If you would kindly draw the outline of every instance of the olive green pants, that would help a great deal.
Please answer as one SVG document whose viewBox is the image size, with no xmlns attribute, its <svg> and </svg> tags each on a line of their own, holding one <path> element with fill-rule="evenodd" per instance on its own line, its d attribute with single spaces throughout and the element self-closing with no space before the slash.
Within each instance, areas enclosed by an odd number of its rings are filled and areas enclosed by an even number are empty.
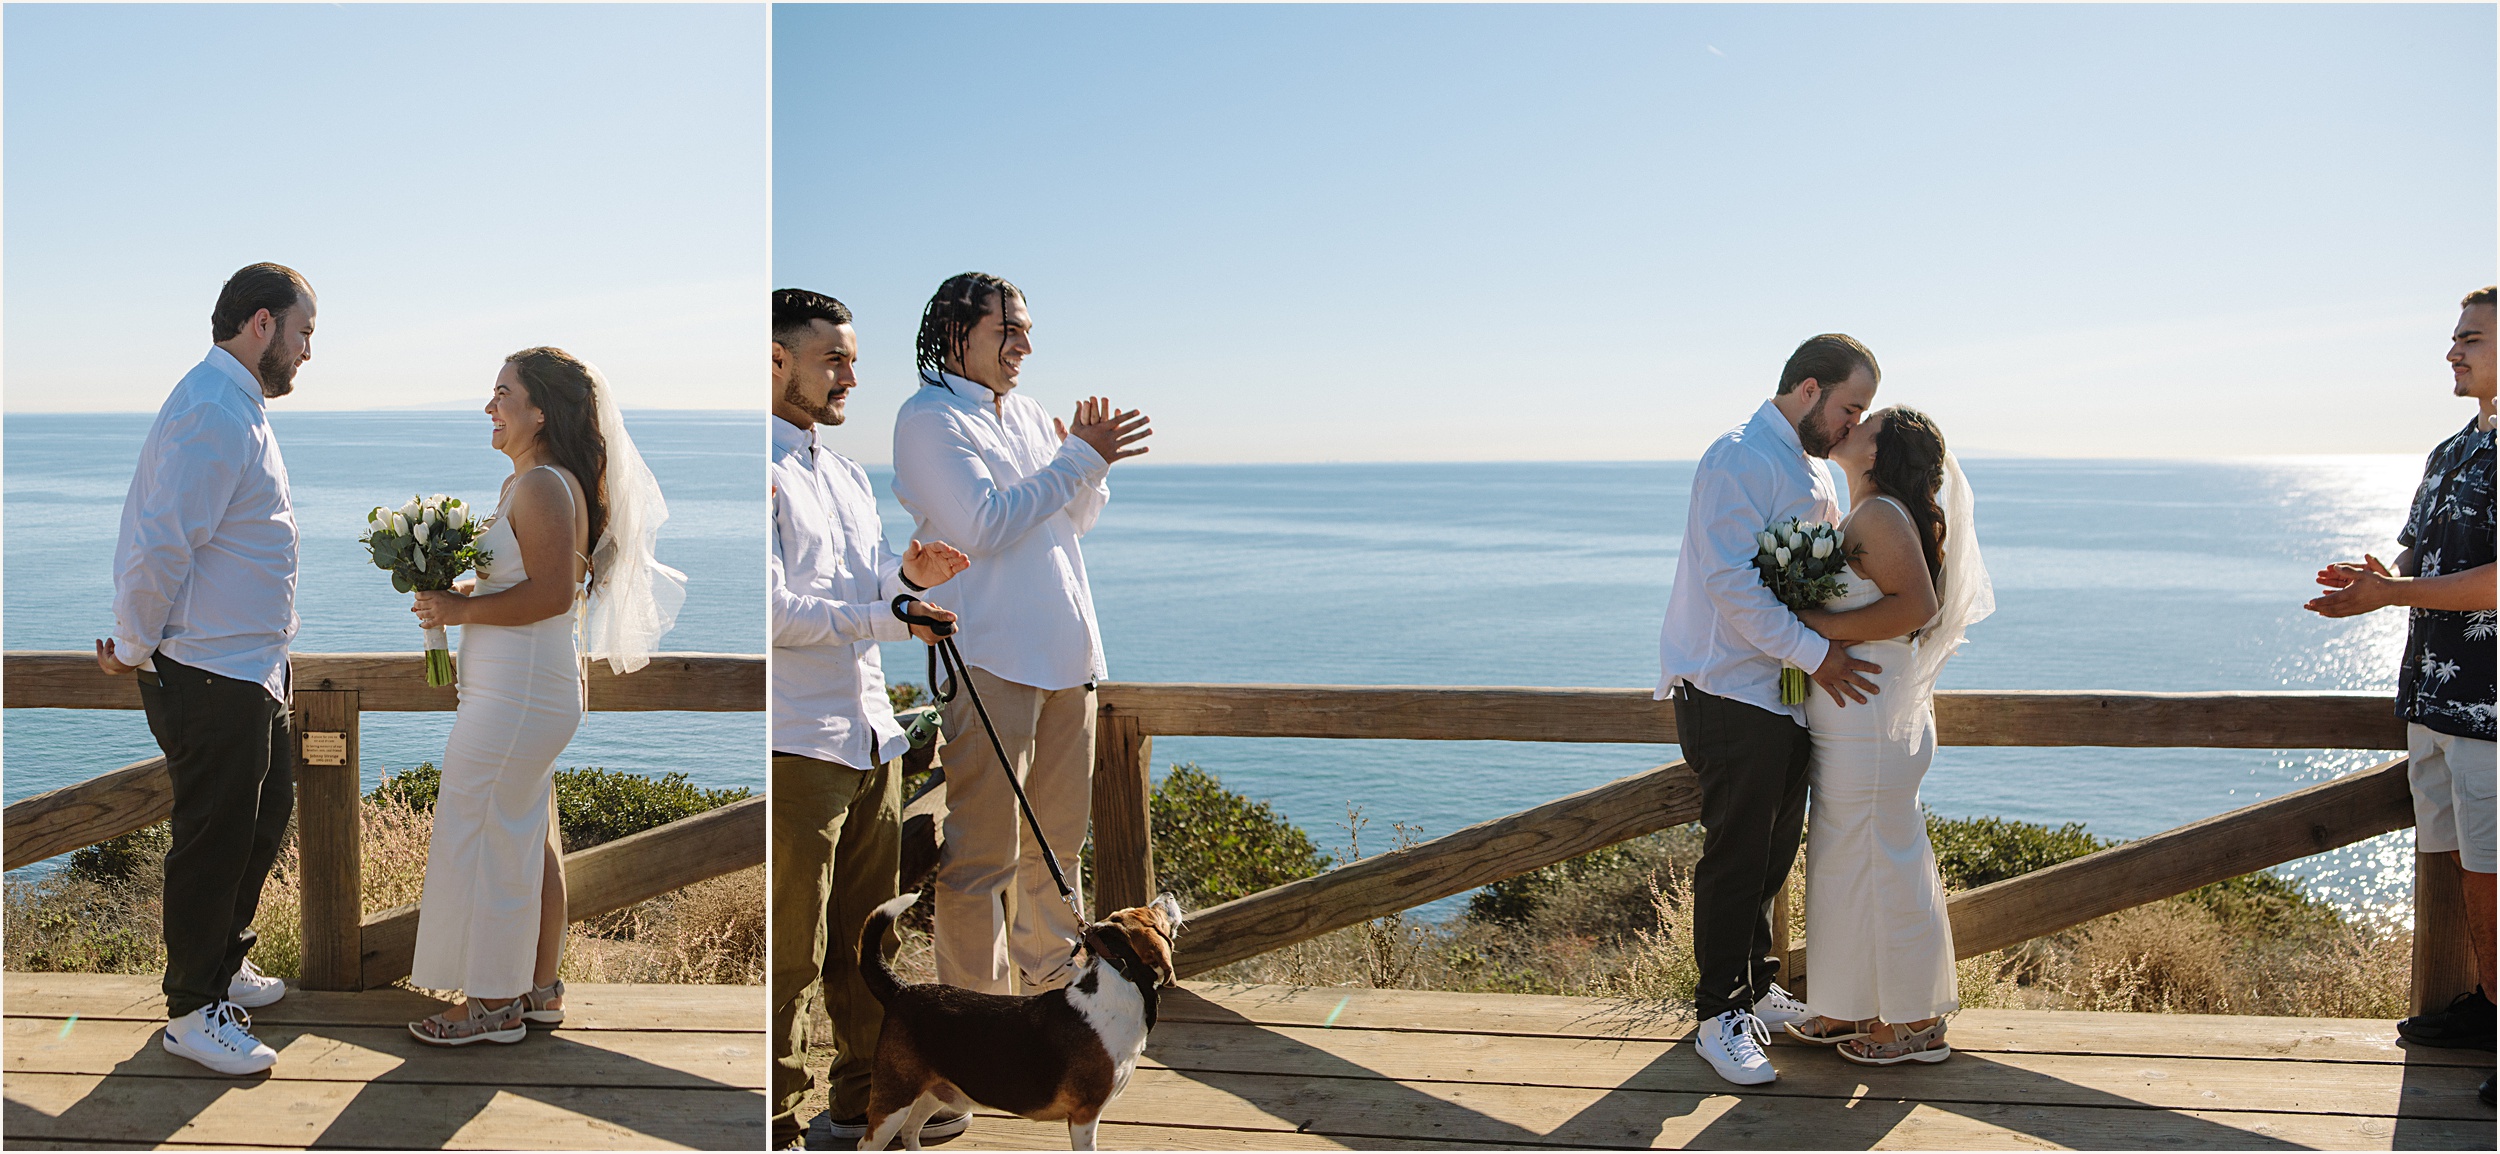
<svg viewBox="0 0 2500 1154">
<path fill-rule="evenodd" d="M 775 1148 L 800 1135 L 805 1123 L 795 1113 L 812 1084 L 806 1069 L 809 996 L 821 989 L 834 1034 L 835 1059 L 829 1074 L 829 1110 L 839 1120 L 866 1114 L 872 1059 L 884 1014 L 859 977 L 856 964 L 858 936 L 871 910 L 899 893 L 900 767 L 891 761 L 865 772 L 827 761 L 776 752 L 771 765 L 771 991 L 774 1017 L 773 1138 Z M 890 933 L 882 947 L 890 960 L 898 943 Z"/>
</svg>

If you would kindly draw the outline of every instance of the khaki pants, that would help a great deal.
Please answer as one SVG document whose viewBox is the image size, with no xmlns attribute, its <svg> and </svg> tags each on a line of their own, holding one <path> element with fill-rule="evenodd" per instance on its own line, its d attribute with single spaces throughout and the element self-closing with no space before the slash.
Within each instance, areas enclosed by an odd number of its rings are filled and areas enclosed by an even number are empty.
<svg viewBox="0 0 2500 1154">
<path fill-rule="evenodd" d="M 935 899 L 937 980 L 983 993 L 1033 993 L 1065 985 L 1073 976 L 1068 960 L 1083 927 L 1055 887 L 967 692 L 961 692 L 947 708 L 943 751 L 948 804 Z M 968 672 L 1071 888 L 1081 887 L 1080 856 L 1088 825 L 1096 714 L 1095 690 L 1086 686 L 1050 691 L 1006 681 L 976 667 Z"/>
<path fill-rule="evenodd" d="M 839 1120 L 866 1114 L 873 1053 L 885 1013 L 857 975 L 857 938 L 872 909 L 898 895 L 901 770 L 893 761 L 866 772 L 807 757 L 775 753 L 771 768 L 771 987 L 775 1054 L 772 1073 L 774 1145 L 781 1146 L 804 1129 L 795 1112 L 811 1085 L 806 1069 L 807 1001 L 828 968 L 836 978 L 820 987 L 835 1034 L 829 1110 Z M 881 947 L 890 960 L 898 944 L 890 933 Z"/>
</svg>

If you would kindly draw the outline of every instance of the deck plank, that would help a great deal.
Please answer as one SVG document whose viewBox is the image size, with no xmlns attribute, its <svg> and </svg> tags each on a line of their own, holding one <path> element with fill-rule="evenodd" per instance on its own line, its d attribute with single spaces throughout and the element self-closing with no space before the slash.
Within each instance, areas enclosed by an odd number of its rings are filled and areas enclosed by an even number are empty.
<svg viewBox="0 0 2500 1154">
<path fill-rule="evenodd" d="M 1693 1027 L 1652 1004 L 1620 1000 L 1531 995 L 1467 994 L 1460 1000 L 1439 992 L 1189 982 L 1168 995 L 1158 1011 L 1163 1021 L 1246 1022 L 1285 1026 L 1332 1025 L 1336 1028 L 1606 1039 L 1627 1038 L 1674 1041 L 1688 1037 Z M 2160 1015 L 2164 1029 L 2145 1029 L 2146 1014 L 1975 1009 L 1958 1013 L 1951 1027 L 1956 1048 L 1971 1051 L 2259 1058 L 2489 1066 L 2492 1059 L 2482 1052 L 2406 1048 L 2397 1041 L 2392 1022 L 2224 1015 Z"/>
<path fill-rule="evenodd" d="M 144 1146 L 164 1142 L 302 1147 L 583 1149 L 614 1148 L 760 1149 L 764 1141 L 765 1094 L 750 1090 L 534 1088 L 209 1078 L 169 1078 L 12 1072 L 8 1075 L 5 1125 L 12 1145 L 23 1139 L 75 1138 Z"/>
<path fill-rule="evenodd" d="M 1273 1075 L 1217 1075 L 1141 1069 L 1105 1117 L 1123 1124 L 1161 1125 L 1179 1119 L 1226 1129 L 1317 1133 L 1342 1138 L 1399 1138 L 1438 1142 L 1615 1147 L 1710 1146 L 1801 1148 L 2088 1146 L 2215 1148 L 2386 1147 L 2400 1127 L 2417 1143 L 2468 1149 L 2488 1148 L 2493 1124 L 2486 1120 L 2400 1120 L 2348 1114 L 2282 1114 L 2036 1104 L 1914 1102 L 1870 1093 L 1846 1098 L 1470 1084 Z"/>
<path fill-rule="evenodd" d="M 2398 1144 L 2396 1128 L 2375 1120 L 2194 1110 L 2173 1123 L 2166 1114 L 2150 1120 L 2086 1108 L 2060 1107 L 1964 1113 L 1886 1102 L 1854 1109 L 1885 1111 L 1863 1115 L 1825 1108 L 1800 1118 L 1788 1104 L 1747 1101 L 1714 1113 L 1700 1127 L 1657 1124 L 1658 1135 L 1647 1143 L 1630 1140 L 1608 1146 L 1783 1149 L 2223 1149 L 2488 1149 L 2491 1125 L 2455 1122 L 2409 1124 Z M 1100 1149 L 1186 1150 L 1467 1149 L 1570 1148 L 1593 1145 L 1584 1138 L 1509 1138 L 1484 1143 L 1448 1136 L 1429 1140 L 1364 1134 L 1105 1122 L 1096 1135 Z M 1066 1127 L 984 1112 L 964 1135 L 933 1150 L 1045 1150 L 1066 1148 Z"/>
<path fill-rule="evenodd" d="M 768 1024 L 765 992 L 755 986 L 591 984 L 567 985 L 566 1030 L 765 1030 Z M 11 1017 L 104 1018 L 164 1022 L 164 998 L 155 975 L 32 973 L 11 972 L 3 976 L 6 1014 Z M 396 1026 L 444 1010 L 449 1004 L 408 989 L 388 988 L 357 992 L 304 991 L 291 985 L 287 996 L 278 1003 L 252 1011 L 255 1024 L 315 1026 Z"/>
<path fill-rule="evenodd" d="M 763 1089 L 766 1084 L 766 1045 L 762 1032 L 531 1030 L 532 1037 L 516 1045 L 481 1044 L 450 1052 L 420 1042 L 403 1027 L 289 1026 L 255 1022 L 256 1035 L 280 1053 L 271 1079 L 503 1085 L 545 1084 L 551 1076 L 576 1086 Z M 7 1072 L 176 1077 L 199 1076 L 200 1067 L 161 1048 L 162 1024 L 119 1020 L 10 1018 L 4 1033 Z"/>
<path fill-rule="evenodd" d="M 2284 1062 L 2237 1059 L 2113 1057 L 2087 1054 L 1959 1053 L 1943 1064 L 1872 1068 L 1849 1064 L 1824 1047 L 1791 1043 L 1771 1048 L 1780 1081 L 1748 1092 L 1760 1096 L 1848 1098 L 1862 1086 L 1877 1094 L 1966 1102 L 2246 1110 L 2274 1113 L 2362 1113 L 2388 1116 L 2470 1118 L 2490 1116 L 2474 1095 L 2483 1071 L 2447 1065 L 2411 1068 L 2383 1063 Z M 1510 1036 L 1420 1034 L 1321 1028 L 1194 1023 L 1186 1030 L 1158 1031 L 1149 1041 L 1146 1058 L 1153 1065 L 1190 1072 L 1386 1078 L 1403 1082 L 1479 1083 L 1712 1094 L 1728 1088 L 1687 1043 Z"/>
</svg>

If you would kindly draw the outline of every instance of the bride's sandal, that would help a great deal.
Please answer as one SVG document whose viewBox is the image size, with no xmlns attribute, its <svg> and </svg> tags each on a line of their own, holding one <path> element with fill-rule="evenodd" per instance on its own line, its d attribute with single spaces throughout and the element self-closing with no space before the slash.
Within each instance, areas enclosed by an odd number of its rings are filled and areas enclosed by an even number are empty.
<svg viewBox="0 0 2500 1154">
<path fill-rule="evenodd" d="M 521 996 L 516 1004 L 523 1006 L 522 1018 L 528 1022 L 553 1026 L 563 1022 L 565 1016 L 563 1008 L 550 1005 L 564 998 L 565 988 L 562 979 L 558 978 L 546 986 L 534 988 Z"/>
<path fill-rule="evenodd" d="M 1867 1023 L 1840 1021 L 1837 1025 L 1827 1026 L 1823 1024 L 1826 1020 L 1818 1016 L 1801 1023 L 1792 1021 L 1783 1027 L 1788 1035 L 1799 1040 L 1817 1044 L 1830 1045 L 1870 1038 L 1871 1032 Z"/>
<path fill-rule="evenodd" d="M 488 1009 L 472 998 L 467 1004 L 469 1012 L 465 1018 L 453 1019 L 445 1012 L 408 1024 L 409 1031 L 420 1041 L 437 1046 L 461 1046 L 483 1041 L 511 1044 L 523 1041 L 527 1035 L 527 1027 L 522 1018 L 522 1002 L 517 999 L 501 1007 Z"/>
<path fill-rule="evenodd" d="M 1870 1038 L 1841 1044 L 1837 1050 L 1843 1058 L 1860 1064 L 1887 1065 L 1905 1062 L 1936 1063 L 1951 1057 L 1951 1047 L 1943 1041 L 1946 1025 L 1944 1018 L 1940 1018 L 1923 1030 L 1898 1032 L 1892 1042 L 1878 1042 Z"/>
</svg>

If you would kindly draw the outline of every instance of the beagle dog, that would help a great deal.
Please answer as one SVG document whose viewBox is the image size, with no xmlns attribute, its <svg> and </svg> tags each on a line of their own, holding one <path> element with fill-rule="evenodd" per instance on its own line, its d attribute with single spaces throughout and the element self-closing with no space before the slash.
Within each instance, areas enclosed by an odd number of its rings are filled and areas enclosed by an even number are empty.
<svg viewBox="0 0 2500 1154">
<path fill-rule="evenodd" d="M 901 985 L 876 947 L 893 922 L 916 902 L 918 893 L 906 893 L 878 907 L 862 926 L 859 967 L 866 986 L 884 1007 L 886 1016 L 872 1062 L 872 1086 L 861 1150 L 882 1150 L 899 1132 L 907 1149 L 919 1149 L 919 1128 L 942 1105 L 968 1110 L 975 1101 L 1037 1121 L 1065 1120 L 1072 1149 L 1093 1150 L 1098 1120 L 1110 1101 L 1126 1087 L 1156 1016 L 1158 990 L 1175 980 L 1171 947 L 1185 917 L 1172 895 L 1162 895 L 1149 905 L 1122 909 L 1084 928 L 1081 946 L 1085 958 L 1069 986 L 1030 996 L 991 995 L 934 983 Z"/>
</svg>

